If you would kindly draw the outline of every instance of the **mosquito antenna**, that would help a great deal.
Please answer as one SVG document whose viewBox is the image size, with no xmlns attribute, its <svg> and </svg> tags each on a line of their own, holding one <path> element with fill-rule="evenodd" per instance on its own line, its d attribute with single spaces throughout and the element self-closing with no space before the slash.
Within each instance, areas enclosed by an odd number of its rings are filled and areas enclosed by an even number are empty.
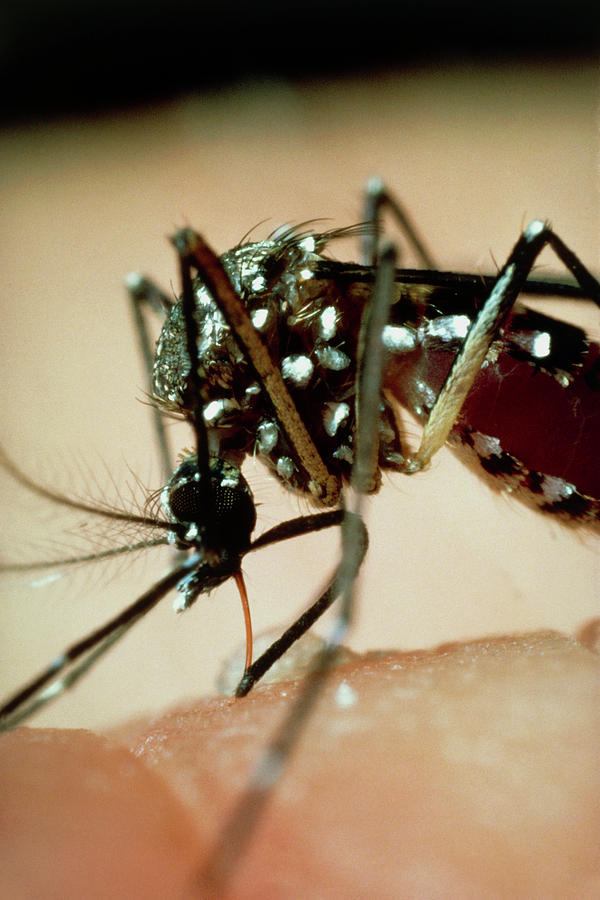
<svg viewBox="0 0 600 900">
<path fill-rule="evenodd" d="M 75 510 L 119 521 L 151 527 L 164 528 L 168 530 L 178 530 L 178 525 L 167 521 L 100 506 L 96 506 L 69 497 L 32 481 L 8 456 L 0 446 L 0 465 L 5 468 L 14 479 L 32 493 L 58 504 Z"/>
</svg>

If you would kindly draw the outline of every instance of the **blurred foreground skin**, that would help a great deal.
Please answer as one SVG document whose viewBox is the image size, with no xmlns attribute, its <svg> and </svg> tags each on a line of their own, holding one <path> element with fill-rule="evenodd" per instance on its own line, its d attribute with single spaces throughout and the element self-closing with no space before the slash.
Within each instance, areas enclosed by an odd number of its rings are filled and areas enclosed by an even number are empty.
<svg viewBox="0 0 600 900">
<path fill-rule="evenodd" d="M 335 669 L 245 857 L 223 897 L 438 898 L 592 898 L 600 895 L 600 660 L 590 649 L 567 637 L 548 632 L 453 645 L 417 654 L 389 653 L 360 657 Z M 2 799 L 0 810 L 0 895 L 12 898 L 184 898 L 223 821 L 266 742 L 297 692 L 297 682 L 260 686 L 245 700 L 212 699 L 116 730 L 109 740 L 84 731 L 18 730 L 0 740 Z"/>
</svg>

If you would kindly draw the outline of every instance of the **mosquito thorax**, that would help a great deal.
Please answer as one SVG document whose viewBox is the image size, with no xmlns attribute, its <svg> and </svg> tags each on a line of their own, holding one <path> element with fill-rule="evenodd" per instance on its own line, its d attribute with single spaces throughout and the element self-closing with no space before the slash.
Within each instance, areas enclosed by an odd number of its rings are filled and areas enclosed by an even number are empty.
<svg viewBox="0 0 600 900">
<path fill-rule="evenodd" d="M 332 478 L 342 481 L 350 475 L 354 454 L 356 351 L 362 308 L 371 291 L 372 284 L 339 285 L 333 278 L 320 278 L 319 271 L 326 259 L 320 254 L 333 234 L 297 233 L 288 228 L 264 241 L 239 246 L 222 255 L 221 261 L 262 343 L 268 348 L 297 410 Z M 194 283 L 200 401 L 210 444 L 226 456 L 254 456 L 264 463 L 284 486 L 319 501 L 311 474 L 305 469 L 278 418 L 272 414 L 254 369 L 249 365 L 223 315 L 200 277 Z M 190 362 L 187 350 L 185 317 L 181 300 L 174 304 L 164 325 L 157 346 L 154 370 L 154 395 L 164 409 L 186 415 L 197 405 L 198 385 L 189 378 Z M 401 448 L 393 414 L 383 397 L 380 449 L 381 464 L 396 465 Z"/>
<path fill-rule="evenodd" d="M 250 487 L 237 466 L 222 458 L 211 457 L 208 464 L 210 484 L 205 486 L 196 456 L 189 456 L 182 461 L 161 493 L 160 502 L 168 517 L 175 525 L 188 527 L 173 529 L 172 540 L 181 549 L 200 549 L 218 565 L 229 559 L 237 560 L 250 544 L 250 536 L 256 523 L 256 512 Z"/>
</svg>

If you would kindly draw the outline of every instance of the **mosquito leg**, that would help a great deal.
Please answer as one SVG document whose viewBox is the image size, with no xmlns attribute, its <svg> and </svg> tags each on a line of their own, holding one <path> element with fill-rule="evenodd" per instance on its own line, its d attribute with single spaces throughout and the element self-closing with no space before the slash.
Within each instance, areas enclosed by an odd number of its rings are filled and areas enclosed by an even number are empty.
<svg viewBox="0 0 600 900">
<path fill-rule="evenodd" d="M 374 265 L 377 258 L 377 253 L 381 232 L 381 223 L 382 211 L 387 208 L 391 213 L 398 223 L 408 242 L 412 247 L 424 268 L 433 270 L 438 268 L 433 258 L 407 212 L 398 200 L 388 191 L 380 177 L 373 177 L 368 180 L 365 191 L 364 208 L 364 221 L 372 226 L 362 237 L 362 263 L 366 265 Z"/>
<path fill-rule="evenodd" d="M 331 590 L 341 597 L 340 607 L 331 631 L 314 669 L 306 679 L 299 696 L 263 755 L 251 780 L 224 829 L 206 868 L 200 875 L 200 888 L 219 894 L 239 862 L 253 834 L 255 825 L 281 777 L 305 722 L 313 710 L 351 621 L 353 612 L 352 591 L 365 550 L 365 528 L 361 514 L 362 499 L 373 479 L 373 447 L 378 442 L 379 396 L 383 362 L 381 321 L 385 322 L 392 296 L 395 265 L 395 250 L 390 245 L 381 252 L 373 298 L 365 313 L 367 320 L 362 329 L 363 359 L 359 368 L 360 378 L 358 387 L 360 426 L 355 439 L 355 460 L 352 477 L 353 499 L 352 508 L 345 511 L 342 527 L 342 556 Z"/>
<path fill-rule="evenodd" d="M 198 325 L 195 314 L 196 301 L 193 283 L 192 270 L 195 264 L 189 245 L 188 229 L 178 231 L 172 240 L 179 257 L 182 292 L 181 298 L 185 329 L 186 347 L 190 364 L 188 379 L 189 385 L 189 401 L 191 408 L 190 420 L 195 433 L 197 464 L 199 473 L 198 490 L 203 492 L 201 503 L 205 510 L 205 521 L 209 527 L 215 520 L 214 496 L 211 487 L 208 438 L 203 413 L 203 385 L 199 370 L 200 366 L 198 346 Z M 213 542 L 208 534 L 208 547 Z"/>
<path fill-rule="evenodd" d="M 182 278 L 189 277 L 190 268 L 195 267 L 234 333 L 238 344 L 255 372 L 298 461 L 309 475 L 311 488 L 316 500 L 324 506 L 333 506 L 338 502 L 340 490 L 337 477 L 329 472 L 299 414 L 283 379 L 280 369 L 276 366 L 234 288 L 218 257 L 200 236 L 189 229 L 183 229 L 176 234 L 174 241 L 182 262 Z M 190 359 L 194 358 L 192 336 L 188 332 L 188 343 L 190 350 Z M 190 320 L 190 332 L 195 330 L 195 323 Z M 198 378 L 192 365 L 191 378 Z M 200 409 L 200 391 L 198 386 L 198 401 Z M 195 417 L 201 418 L 199 410 Z"/>
<path fill-rule="evenodd" d="M 175 568 L 117 616 L 61 653 L 48 667 L 0 707 L 0 732 L 9 731 L 76 683 L 101 656 L 128 631 L 135 623 L 155 606 L 169 590 L 173 588 L 198 561 L 193 555 L 186 563 Z"/>
<path fill-rule="evenodd" d="M 379 438 L 379 401 L 382 378 L 382 333 L 388 319 L 390 301 L 392 296 L 396 257 L 393 245 L 386 245 L 381 252 L 373 301 L 369 306 L 359 334 L 356 404 L 356 451 L 351 483 L 356 499 L 354 511 L 344 513 L 342 539 L 342 560 L 327 590 L 291 627 L 261 655 L 245 673 L 236 691 L 236 696 L 244 696 L 265 673 L 314 623 L 332 604 L 337 596 L 342 596 L 342 612 L 336 629 L 340 634 L 336 649 L 350 622 L 350 589 L 367 550 L 367 533 L 361 518 L 359 505 L 364 494 L 370 493 L 377 478 Z M 318 528 L 315 522 L 311 530 Z"/>
<path fill-rule="evenodd" d="M 373 177 L 368 180 L 365 191 L 364 207 L 364 221 L 371 226 L 362 237 L 362 262 L 366 265 L 373 265 L 377 258 L 377 250 L 382 230 L 381 223 L 382 213 L 386 208 L 390 211 L 425 269 L 436 270 L 440 268 L 432 256 L 407 211 L 397 198 L 391 194 L 379 177 Z M 561 258 L 579 282 L 580 289 L 572 288 L 558 281 L 555 286 L 557 296 L 571 296 L 581 299 L 591 300 L 599 306 L 597 281 L 587 270 L 575 255 L 554 235 L 557 242 L 561 243 L 564 254 Z M 526 293 L 547 295 L 549 287 L 554 283 L 551 275 L 542 282 L 527 282 L 522 290 Z M 482 275 L 482 281 L 487 281 L 487 277 Z M 567 262 L 567 258 L 571 260 L 572 265 Z"/>
<path fill-rule="evenodd" d="M 337 585 L 341 598 L 338 614 L 325 648 L 321 665 L 324 673 L 330 668 L 352 620 L 353 610 L 353 588 L 364 553 L 360 548 L 364 541 L 363 532 L 362 507 L 365 495 L 371 491 L 378 467 L 379 429 L 379 412 L 384 358 L 382 337 L 394 293 L 394 280 L 396 264 L 396 248 L 391 244 L 385 244 L 380 251 L 373 297 L 366 311 L 359 338 L 356 401 L 355 457 L 351 478 L 351 487 L 354 495 L 352 509 L 347 509 L 342 526 L 342 557 L 337 575 Z M 317 678 L 316 684 L 323 680 Z"/>
<path fill-rule="evenodd" d="M 340 593 L 341 566 L 339 567 L 324 593 L 275 641 L 245 671 L 235 693 L 237 697 L 245 696 L 263 676 L 287 651 L 298 639 L 302 637 L 333 603 Z M 284 536 L 289 537 L 311 532 L 335 525 L 343 524 L 346 513 L 341 509 L 312 516 L 308 516 L 282 524 L 286 526 L 295 525 L 302 527 L 296 527 Z M 367 530 L 361 522 L 359 528 L 360 533 L 356 542 L 355 557 L 357 572 L 365 556 L 368 544 Z M 271 531 L 280 531 L 281 525 Z"/>
<path fill-rule="evenodd" d="M 468 333 L 462 348 L 456 359 L 434 404 L 422 434 L 421 443 L 416 453 L 406 461 L 406 473 L 411 474 L 426 467 L 433 456 L 445 443 L 469 391 L 484 362 L 491 345 L 498 335 L 504 321 L 520 293 L 537 258 L 544 247 L 549 245 L 563 263 L 571 272 L 588 297 L 600 306 L 600 285 L 577 257 L 551 229 L 547 224 L 535 219 L 522 234 L 497 278 L 495 284 Z"/>
<path fill-rule="evenodd" d="M 174 303 L 161 289 L 148 279 L 136 273 L 131 273 L 126 280 L 126 286 L 132 310 L 139 349 L 144 365 L 148 395 L 152 398 L 153 392 L 153 378 L 154 356 L 153 342 L 151 338 L 144 312 L 148 308 L 164 316 Z M 173 471 L 173 466 L 163 418 L 158 408 L 152 404 L 152 410 L 155 434 L 161 459 L 164 482 L 168 481 Z"/>
</svg>

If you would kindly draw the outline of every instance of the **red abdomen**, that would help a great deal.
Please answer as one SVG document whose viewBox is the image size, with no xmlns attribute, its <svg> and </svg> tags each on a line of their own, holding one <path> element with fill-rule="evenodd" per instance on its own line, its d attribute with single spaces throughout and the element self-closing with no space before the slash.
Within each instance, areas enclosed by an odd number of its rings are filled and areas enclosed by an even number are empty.
<svg viewBox="0 0 600 900">
<path fill-rule="evenodd" d="M 492 347 L 486 364 L 477 377 L 453 431 L 456 442 L 474 452 L 482 473 L 490 477 L 497 488 L 511 490 L 516 498 L 571 519 L 600 524 L 600 346 L 587 340 L 580 328 L 519 307 L 507 321 L 501 337 Z M 426 418 L 456 355 L 457 345 L 429 338 L 424 328 L 424 338 L 411 353 L 392 360 L 386 373 L 386 388 L 399 402 L 421 418 Z"/>
</svg>

